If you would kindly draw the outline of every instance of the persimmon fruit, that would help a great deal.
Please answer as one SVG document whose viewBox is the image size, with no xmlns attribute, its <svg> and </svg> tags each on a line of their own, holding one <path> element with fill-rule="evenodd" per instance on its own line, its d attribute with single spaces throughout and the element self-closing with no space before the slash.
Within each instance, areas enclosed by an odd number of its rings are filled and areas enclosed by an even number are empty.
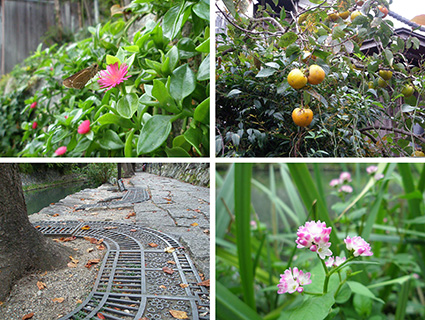
<svg viewBox="0 0 425 320">
<path fill-rule="evenodd" d="M 288 74 L 287 79 L 289 85 L 295 89 L 300 89 L 304 87 L 307 83 L 307 78 L 304 74 L 300 69 L 296 68 L 297 69 L 294 69 Z"/>
<path fill-rule="evenodd" d="M 313 113 L 311 109 L 307 108 L 297 108 L 293 110 L 292 114 L 292 118 L 295 124 L 301 127 L 305 127 L 309 125 L 312 122 L 313 118 Z"/>
<path fill-rule="evenodd" d="M 316 65 L 311 65 L 309 69 L 308 82 L 311 84 L 315 85 L 319 84 L 323 81 L 325 77 L 325 73 L 323 69 L 320 66 Z"/>
</svg>

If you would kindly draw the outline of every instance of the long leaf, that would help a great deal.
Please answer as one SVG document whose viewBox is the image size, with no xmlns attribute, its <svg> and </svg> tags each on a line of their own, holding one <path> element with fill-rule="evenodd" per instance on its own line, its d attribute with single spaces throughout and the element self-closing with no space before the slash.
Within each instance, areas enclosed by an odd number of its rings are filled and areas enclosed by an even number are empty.
<svg viewBox="0 0 425 320">
<path fill-rule="evenodd" d="M 238 254 L 240 279 L 242 284 L 244 301 L 254 310 L 256 310 L 252 264 L 251 245 L 250 215 L 251 203 L 251 186 L 252 164 L 244 163 L 237 163 L 235 166 L 235 218 L 236 234 Z"/>
<path fill-rule="evenodd" d="M 234 209 L 234 166 L 232 165 L 229 169 L 221 188 L 219 190 L 216 199 L 216 238 L 223 238 L 227 230 L 227 228 L 231 220 L 229 213 L 233 213 Z"/>
<path fill-rule="evenodd" d="M 245 320 L 249 319 L 256 320 L 261 320 L 261 317 L 253 310 L 236 296 L 227 289 L 227 288 L 217 280 L 216 285 L 216 313 L 217 319 L 224 320 Z"/>
</svg>

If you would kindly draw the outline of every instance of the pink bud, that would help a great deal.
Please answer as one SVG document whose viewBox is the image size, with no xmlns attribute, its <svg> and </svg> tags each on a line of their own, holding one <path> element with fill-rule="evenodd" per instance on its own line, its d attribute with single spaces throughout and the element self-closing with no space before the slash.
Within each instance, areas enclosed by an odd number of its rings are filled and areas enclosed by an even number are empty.
<svg viewBox="0 0 425 320">
<path fill-rule="evenodd" d="M 30 106 L 31 109 L 33 109 L 37 106 L 37 102 L 33 102 Z"/>
<path fill-rule="evenodd" d="M 38 125 L 38 123 L 37 122 L 33 122 L 32 125 L 32 129 L 36 129 Z"/>
<path fill-rule="evenodd" d="M 79 125 L 78 129 L 78 133 L 81 134 L 85 134 L 89 132 L 90 130 L 90 120 L 86 120 L 84 121 Z"/>
<path fill-rule="evenodd" d="M 63 117 L 66 119 L 68 119 L 68 116 L 66 115 Z"/>
<path fill-rule="evenodd" d="M 64 154 L 67 150 L 67 147 L 65 146 L 61 146 L 63 147 L 59 147 L 55 152 L 55 154 L 59 156 Z"/>
</svg>

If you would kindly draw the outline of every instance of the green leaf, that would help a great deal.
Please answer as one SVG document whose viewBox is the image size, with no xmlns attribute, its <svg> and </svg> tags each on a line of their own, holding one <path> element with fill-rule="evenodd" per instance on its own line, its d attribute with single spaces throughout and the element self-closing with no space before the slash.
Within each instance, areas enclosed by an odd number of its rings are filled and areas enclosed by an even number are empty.
<svg viewBox="0 0 425 320">
<path fill-rule="evenodd" d="M 191 148 L 191 145 L 188 143 L 183 135 L 179 135 L 173 139 L 173 145 L 172 143 L 173 148 L 179 147 L 183 149 L 188 152 Z"/>
<path fill-rule="evenodd" d="M 353 293 L 359 294 L 364 296 L 375 300 L 383 304 L 385 304 L 383 300 L 379 298 L 376 297 L 367 287 L 362 284 L 358 282 L 352 281 L 348 281 L 346 282 L 349 286 Z"/>
<path fill-rule="evenodd" d="M 190 95 L 196 88 L 196 78 L 194 72 L 190 68 L 188 64 L 185 64 L 174 70 L 173 74 L 171 75 L 170 88 L 170 93 L 173 98 L 178 101 L 182 101 L 186 97 Z"/>
<path fill-rule="evenodd" d="M 163 82 L 159 80 L 154 79 L 153 82 L 153 86 L 151 94 L 153 95 L 153 97 L 157 99 L 160 104 L 158 105 L 162 108 L 167 111 L 171 113 L 178 113 L 182 110 L 176 104 L 174 100 L 169 93 L 168 90 Z"/>
<path fill-rule="evenodd" d="M 268 77 L 274 74 L 277 70 L 272 68 L 264 68 L 260 70 L 256 76 L 258 78 L 264 77 Z"/>
<path fill-rule="evenodd" d="M 171 131 L 172 126 L 171 122 L 172 116 L 156 115 L 149 119 L 143 127 L 139 136 L 137 147 L 137 155 L 150 153 L 154 151 L 160 147 L 164 143 L 168 137 Z"/>
<path fill-rule="evenodd" d="M 99 144 L 103 149 L 110 150 L 115 150 L 120 149 L 124 147 L 124 144 L 116 132 L 109 129 L 108 129 L 103 136 L 103 138 L 99 140 Z"/>
<path fill-rule="evenodd" d="M 296 34 L 293 32 L 287 32 L 281 37 L 280 38 L 278 44 L 279 47 L 287 47 L 295 42 L 298 38 L 297 34 Z M 284 11 L 283 9 L 282 11 Z"/>
<path fill-rule="evenodd" d="M 138 53 L 139 51 L 139 47 L 136 45 L 131 45 L 133 46 L 130 46 L 122 47 L 129 52 Z"/>
<path fill-rule="evenodd" d="M 107 55 L 106 58 L 106 64 L 109 65 L 115 64 L 117 61 L 120 66 L 121 61 L 120 63 L 120 61 L 117 57 L 109 55 Z"/>
<path fill-rule="evenodd" d="M 204 41 L 199 45 L 195 48 L 196 51 L 204 53 L 209 53 L 210 51 L 210 40 L 208 37 L 208 39 Z"/>
<path fill-rule="evenodd" d="M 125 143 L 124 153 L 125 157 L 133 157 L 133 140 L 135 132 L 135 130 L 133 129 L 128 136 Z"/>
<path fill-rule="evenodd" d="M 194 118 L 195 120 L 205 124 L 208 125 L 209 123 L 209 118 L 210 102 L 210 98 L 207 98 L 199 104 L 196 108 L 194 112 Z"/>
<path fill-rule="evenodd" d="M 178 147 L 174 148 L 170 148 L 166 147 L 165 150 L 166 153 L 168 157 L 190 157 L 190 154 L 182 148 Z"/>
<path fill-rule="evenodd" d="M 209 17 L 210 11 L 210 9 L 209 0 L 202 0 L 193 6 L 193 12 L 200 18 L 204 20 L 209 21 L 210 19 L 210 15 Z"/>
<path fill-rule="evenodd" d="M 322 296 L 316 296 L 307 298 L 299 305 L 293 310 L 283 312 L 278 320 L 297 320 L 301 319 L 316 320 L 321 320 L 326 318 L 335 302 L 334 297 L 332 292 L 328 292 L 328 293 Z"/>
<path fill-rule="evenodd" d="M 185 1 L 169 9 L 168 10 L 163 19 L 163 28 L 164 36 L 170 40 L 173 40 L 177 35 L 187 20 L 190 14 L 190 10 L 187 10 L 191 3 Z"/>
<path fill-rule="evenodd" d="M 168 73 L 169 73 L 173 72 L 179 60 L 179 55 L 178 48 L 175 46 L 174 46 L 166 53 L 165 58 L 169 58 L 169 68 Z"/>
<path fill-rule="evenodd" d="M 384 51 L 384 55 L 388 64 L 388 65 L 392 66 L 393 65 L 393 61 L 394 59 L 393 54 L 389 49 L 385 49 Z"/>
<path fill-rule="evenodd" d="M 197 75 L 197 79 L 198 81 L 202 81 L 210 79 L 210 55 L 208 54 L 201 63 L 199 67 Z"/>
<path fill-rule="evenodd" d="M 122 20 L 118 20 L 110 25 L 109 31 L 114 35 L 116 35 L 123 30 L 125 26 L 125 22 Z"/>
<path fill-rule="evenodd" d="M 202 144 L 203 137 L 203 133 L 201 129 L 199 128 L 193 129 L 195 128 L 190 127 L 184 134 L 185 139 L 194 147 L 198 154 L 203 155 L 200 149 L 200 145 Z"/>
<path fill-rule="evenodd" d="M 126 119 L 114 114 L 110 113 L 109 113 L 102 116 L 97 120 L 99 123 L 100 124 L 114 124 L 120 126 L 118 127 L 127 128 L 132 128 L 135 126 L 134 125 L 130 120 Z"/>
<path fill-rule="evenodd" d="M 137 110 L 138 106 L 138 98 L 136 94 L 135 93 L 131 93 L 126 95 L 118 100 L 117 105 L 117 110 L 118 114 L 124 118 L 130 119 L 134 114 Z"/>
</svg>

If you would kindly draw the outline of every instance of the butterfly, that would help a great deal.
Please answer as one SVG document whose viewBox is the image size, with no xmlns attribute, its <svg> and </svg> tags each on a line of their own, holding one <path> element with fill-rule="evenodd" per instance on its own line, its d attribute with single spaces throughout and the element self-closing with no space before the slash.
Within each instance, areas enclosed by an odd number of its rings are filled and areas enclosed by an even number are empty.
<svg viewBox="0 0 425 320">
<path fill-rule="evenodd" d="M 98 65 L 96 62 L 95 64 L 80 71 L 63 80 L 63 85 L 68 88 L 80 89 L 84 88 L 84 87 L 89 80 L 96 75 L 98 69 Z"/>
</svg>

